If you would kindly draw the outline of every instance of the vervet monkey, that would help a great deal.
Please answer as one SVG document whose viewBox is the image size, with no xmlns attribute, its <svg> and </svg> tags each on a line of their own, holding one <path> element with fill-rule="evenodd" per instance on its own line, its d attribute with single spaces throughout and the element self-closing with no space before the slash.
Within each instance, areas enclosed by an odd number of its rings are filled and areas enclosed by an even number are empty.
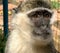
<svg viewBox="0 0 60 53">
<path fill-rule="evenodd" d="M 53 44 L 53 40 L 52 37 L 53 39 L 52 33 L 51 26 L 53 23 L 54 19 L 52 18 L 53 12 L 51 9 L 51 7 L 49 3 L 47 1 L 49 0 L 26 0 L 23 2 L 22 3 L 20 6 L 20 10 L 18 10 L 18 13 L 14 14 L 13 19 L 11 24 L 12 26 L 12 30 L 9 36 L 6 44 L 5 53 L 57 53 L 54 48 Z"/>
</svg>

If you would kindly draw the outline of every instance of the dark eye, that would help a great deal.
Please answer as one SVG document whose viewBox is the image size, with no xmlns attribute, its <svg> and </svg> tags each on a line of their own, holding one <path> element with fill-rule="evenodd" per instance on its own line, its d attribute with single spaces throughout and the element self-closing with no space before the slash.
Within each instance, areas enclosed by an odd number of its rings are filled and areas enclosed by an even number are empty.
<svg viewBox="0 0 60 53">
<path fill-rule="evenodd" d="M 38 18 L 42 13 L 39 11 L 35 11 L 28 14 L 28 16 L 32 18 Z"/>
<path fill-rule="evenodd" d="M 46 18 L 51 18 L 52 14 L 51 13 L 47 11 L 43 11 L 43 17 Z"/>
</svg>

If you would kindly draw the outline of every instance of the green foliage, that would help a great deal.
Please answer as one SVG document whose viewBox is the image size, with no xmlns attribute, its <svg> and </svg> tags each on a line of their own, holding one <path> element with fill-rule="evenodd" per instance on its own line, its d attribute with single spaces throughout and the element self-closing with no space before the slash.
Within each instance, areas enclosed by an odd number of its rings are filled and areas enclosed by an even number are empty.
<svg viewBox="0 0 60 53">
<path fill-rule="evenodd" d="M 55 1 L 51 1 L 51 4 L 52 8 L 59 9 L 60 9 L 60 3 Z"/>
<path fill-rule="evenodd" d="M 4 53 L 4 51 L 6 40 L 3 35 L 1 28 L 0 31 L 0 53 Z"/>
</svg>

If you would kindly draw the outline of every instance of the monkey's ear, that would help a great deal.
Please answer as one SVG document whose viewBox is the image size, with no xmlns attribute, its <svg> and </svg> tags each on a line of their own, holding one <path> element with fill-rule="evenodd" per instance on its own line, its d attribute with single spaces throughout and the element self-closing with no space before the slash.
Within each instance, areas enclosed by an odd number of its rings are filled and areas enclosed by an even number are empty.
<svg viewBox="0 0 60 53">
<path fill-rule="evenodd" d="M 20 1 L 18 2 L 18 6 L 15 8 L 13 8 L 14 12 L 16 13 L 20 12 L 21 8 L 22 5 L 27 1 L 29 0 L 22 0 L 24 1 Z"/>
<path fill-rule="evenodd" d="M 20 12 L 22 3 L 24 1 L 20 1 L 17 7 L 15 8 L 13 8 L 12 12 L 15 13 L 16 13 Z"/>
</svg>

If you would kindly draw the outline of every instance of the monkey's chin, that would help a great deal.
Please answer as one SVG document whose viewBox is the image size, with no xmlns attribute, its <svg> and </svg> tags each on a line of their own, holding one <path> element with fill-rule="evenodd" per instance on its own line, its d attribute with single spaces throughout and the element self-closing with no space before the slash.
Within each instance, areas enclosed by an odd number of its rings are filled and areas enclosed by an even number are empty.
<svg viewBox="0 0 60 53">
<path fill-rule="evenodd" d="M 32 40 L 32 44 L 39 46 L 45 46 L 49 44 L 52 40 L 52 36 L 48 37 L 45 39 L 44 38 L 40 36 L 40 38 L 38 35 L 37 37 L 33 37 Z"/>
</svg>

